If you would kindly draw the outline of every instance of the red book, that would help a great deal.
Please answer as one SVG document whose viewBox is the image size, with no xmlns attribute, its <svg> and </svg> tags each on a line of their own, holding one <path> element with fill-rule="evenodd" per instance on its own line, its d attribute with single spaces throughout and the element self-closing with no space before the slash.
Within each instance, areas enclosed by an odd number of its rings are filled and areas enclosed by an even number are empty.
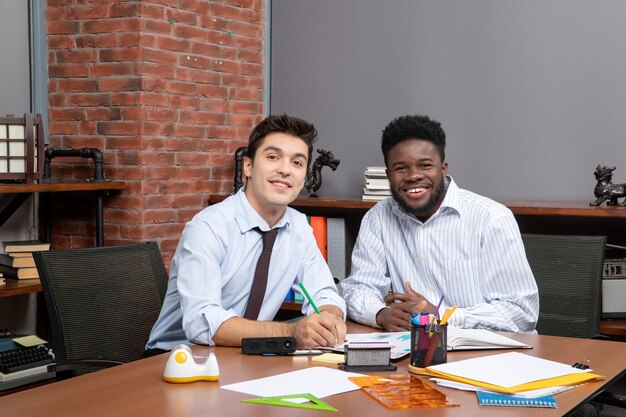
<svg viewBox="0 0 626 417">
<path fill-rule="evenodd" d="M 313 229 L 313 232 L 319 248 L 321 253 L 326 261 L 327 259 L 327 220 L 325 216 L 310 216 L 310 224 Z"/>
</svg>

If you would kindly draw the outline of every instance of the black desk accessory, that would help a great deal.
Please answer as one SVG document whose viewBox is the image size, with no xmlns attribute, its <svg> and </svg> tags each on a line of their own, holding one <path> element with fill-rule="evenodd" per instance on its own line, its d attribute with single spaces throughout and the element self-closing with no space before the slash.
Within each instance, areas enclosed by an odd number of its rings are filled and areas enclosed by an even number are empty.
<svg viewBox="0 0 626 417">
<path fill-rule="evenodd" d="M 262 337 L 258 338 L 242 338 L 242 353 L 247 354 L 286 354 L 296 352 L 296 340 L 292 337 Z"/>
</svg>

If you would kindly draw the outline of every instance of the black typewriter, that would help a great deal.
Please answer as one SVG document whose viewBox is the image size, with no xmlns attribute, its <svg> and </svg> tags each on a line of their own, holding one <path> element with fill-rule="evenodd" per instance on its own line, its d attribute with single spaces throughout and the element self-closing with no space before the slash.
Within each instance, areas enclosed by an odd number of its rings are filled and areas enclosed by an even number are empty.
<svg viewBox="0 0 626 417">
<path fill-rule="evenodd" d="M 55 372 L 49 373 L 47 370 L 48 365 L 54 364 L 54 357 L 51 351 L 44 345 L 40 345 L 28 347 L 23 347 L 13 342 L 12 337 L 0 337 L 0 391 L 10 389 L 38 381 L 55 377 Z"/>
</svg>

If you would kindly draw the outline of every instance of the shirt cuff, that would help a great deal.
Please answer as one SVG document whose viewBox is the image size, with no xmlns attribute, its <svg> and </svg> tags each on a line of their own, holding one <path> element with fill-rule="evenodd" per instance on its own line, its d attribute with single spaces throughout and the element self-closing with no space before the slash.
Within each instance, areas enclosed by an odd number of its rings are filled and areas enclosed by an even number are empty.
<svg viewBox="0 0 626 417">
<path fill-rule="evenodd" d="M 381 310 L 385 308 L 391 308 L 385 304 L 381 304 L 374 305 L 368 312 L 367 310 L 367 314 L 365 318 L 367 322 L 366 324 L 376 328 L 382 328 L 381 326 L 377 324 L 376 317 L 377 313 Z"/>
<path fill-rule="evenodd" d="M 207 311 L 202 313 L 202 319 L 199 319 L 192 322 L 189 329 L 184 329 L 188 340 L 194 343 L 214 346 L 213 337 L 219 328 L 224 322 L 233 317 L 238 317 L 237 313 L 232 310 L 215 309 L 212 311 Z"/>
<path fill-rule="evenodd" d="M 314 300 L 317 306 L 321 307 L 325 305 L 330 305 L 334 306 L 338 308 L 342 311 L 344 321 L 346 320 L 347 310 L 345 300 L 338 294 L 332 291 L 327 291 L 329 292 L 325 292 L 320 296 L 318 296 L 316 300 Z M 307 309 L 306 314 L 309 315 L 314 313 L 313 305 L 305 301 L 307 305 Z"/>
</svg>

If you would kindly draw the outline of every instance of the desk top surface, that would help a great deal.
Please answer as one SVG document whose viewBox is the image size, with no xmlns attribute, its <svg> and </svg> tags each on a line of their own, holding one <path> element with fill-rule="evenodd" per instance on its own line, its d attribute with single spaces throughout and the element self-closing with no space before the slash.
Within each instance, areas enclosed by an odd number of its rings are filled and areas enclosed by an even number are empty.
<svg viewBox="0 0 626 417">
<path fill-rule="evenodd" d="M 188 384 L 168 384 L 161 379 L 168 355 L 165 354 L 63 381 L 12 394 L 3 398 L 1 408 L 3 415 L 57 417 L 71 415 L 110 416 L 174 416 L 178 417 L 207 415 L 222 416 L 295 416 L 330 415 L 326 412 L 244 403 L 240 401 L 252 396 L 220 389 L 220 385 L 250 380 L 313 366 L 324 366 L 311 362 L 311 357 L 266 357 L 242 355 L 239 348 L 214 348 L 194 346 L 194 353 L 204 355 L 211 351 L 216 353 L 220 369 L 220 380 L 216 382 L 199 382 Z M 575 363 L 587 358 L 594 371 L 607 377 L 606 381 L 593 382 L 557 395 L 558 409 L 533 409 L 532 414 L 540 416 L 561 416 L 603 389 L 606 385 L 623 374 L 626 367 L 626 343 L 532 335 L 506 334 L 535 346 L 524 353 L 566 363 Z M 383 415 L 404 416 L 472 416 L 501 416 L 504 410 L 499 407 L 479 407 L 474 393 L 438 387 L 450 398 L 461 403 L 461 408 L 388 410 L 359 390 L 324 398 L 326 402 L 339 409 L 338 415 L 353 416 Z M 506 351 L 449 352 L 448 361 L 455 361 L 486 354 L 502 353 Z M 523 408 L 509 408 L 506 412 L 507 416 L 526 416 L 531 410 Z M 398 363 L 397 374 L 407 374 L 408 358 Z M 348 332 L 355 333 L 373 330 L 350 323 Z"/>
</svg>

